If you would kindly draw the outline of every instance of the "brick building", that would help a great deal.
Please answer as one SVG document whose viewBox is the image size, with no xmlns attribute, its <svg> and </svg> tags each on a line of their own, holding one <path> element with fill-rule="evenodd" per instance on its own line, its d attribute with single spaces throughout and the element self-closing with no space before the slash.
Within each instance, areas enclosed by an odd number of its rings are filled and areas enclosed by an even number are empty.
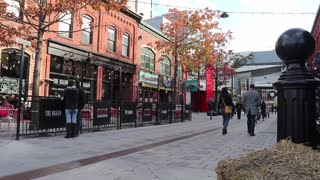
<svg viewBox="0 0 320 180">
<path fill-rule="evenodd" d="M 170 57 L 162 54 L 154 48 L 155 44 L 154 42 L 158 40 L 165 40 L 161 33 L 142 21 L 142 17 L 129 10 L 118 12 L 111 11 L 107 12 L 87 9 L 73 14 L 67 14 L 62 21 L 50 27 L 51 32 L 45 34 L 45 41 L 43 45 L 40 78 L 40 96 L 53 96 L 58 97 L 62 95 L 63 91 L 66 86 L 68 79 L 79 79 L 89 99 L 94 100 L 106 100 L 116 102 L 121 100 L 126 101 L 142 101 L 153 102 L 161 100 L 160 102 L 166 103 L 171 100 L 172 80 L 173 71 Z M 19 56 L 21 53 L 20 47 L 16 46 L 8 48 L 1 48 L 1 85 L 8 85 L 0 94 L 17 94 L 19 71 L 18 73 Z M 32 88 L 32 80 L 34 68 L 34 49 L 27 49 L 25 56 L 25 62 L 24 78 L 25 90 L 31 96 Z M 180 67 L 179 76 L 182 81 L 182 72 Z M 7 72 L 8 68 L 11 72 Z"/>
</svg>

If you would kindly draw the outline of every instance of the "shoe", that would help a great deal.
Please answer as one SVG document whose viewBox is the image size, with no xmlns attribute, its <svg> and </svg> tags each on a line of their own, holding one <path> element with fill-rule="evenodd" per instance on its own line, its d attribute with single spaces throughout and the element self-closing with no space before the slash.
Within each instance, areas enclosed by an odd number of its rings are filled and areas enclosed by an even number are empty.
<svg viewBox="0 0 320 180">
<path fill-rule="evenodd" d="M 255 134 L 253 133 L 251 133 L 250 136 L 255 136 Z"/>
<path fill-rule="evenodd" d="M 70 138 L 71 136 L 71 125 L 72 124 L 68 123 L 66 125 L 66 134 L 65 138 Z"/>
<path fill-rule="evenodd" d="M 224 135 L 227 134 L 226 128 L 223 128 L 222 131 L 223 136 Z"/>
</svg>

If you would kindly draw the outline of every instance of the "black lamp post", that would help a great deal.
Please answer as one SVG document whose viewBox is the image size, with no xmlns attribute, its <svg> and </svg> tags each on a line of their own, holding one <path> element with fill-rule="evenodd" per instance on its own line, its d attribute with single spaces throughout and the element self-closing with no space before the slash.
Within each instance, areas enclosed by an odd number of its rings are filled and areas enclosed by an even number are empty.
<svg viewBox="0 0 320 180">
<path fill-rule="evenodd" d="M 306 59 L 312 55 L 315 47 L 315 41 L 310 33 L 302 29 L 294 28 L 296 29 L 289 29 L 280 36 L 276 44 L 276 53 L 285 64 L 285 68 L 277 82 L 273 84 L 276 88 L 278 92 L 278 118 L 277 141 L 291 137 L 292 141 L 296 143 L 309 143 L 314 146 L 316 146 L 316 113 L 315 90 L 320 83 L 318 80 L 315 80 L 311 73 L 307 71 L 305 65 Z"/>
</svg>

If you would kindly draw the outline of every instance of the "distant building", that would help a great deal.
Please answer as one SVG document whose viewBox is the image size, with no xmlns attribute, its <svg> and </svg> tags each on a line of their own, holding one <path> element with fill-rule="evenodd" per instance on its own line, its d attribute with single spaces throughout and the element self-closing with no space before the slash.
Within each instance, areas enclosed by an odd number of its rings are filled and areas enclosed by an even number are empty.
<svg viewBox="0 0 320 180">
<path fill-rule="evenodd" d="M 128 8 L 134 12 L 142 16 L 144 20 L 145 19 L 151 19 L 152 17 L 152 0 L 132 0 L 128 1 Z"/>
<path fill-rule="evenodd" d="M 158 30 L 161 30 L 161 25 L 166 23 L 170 23 L 170 21 L 164 16 L 166 15 L 161 15 L 163 16 L 158 16 L 151 19 L 148 19 L 144 20 L 144 22 L 150 25 Z"/>
<path fill-rule="evenodd" d="M 265 51 L 253 52 L 253 57 L 243 66 L 237 69 L 236 70 L 237 74 L 233 78 L 233 83 L 234 91 L 235 95 L 240 96 L 249 89 L 249 84 L 255 84 L 256 88 L 261 94 L 263 99 L 266 101 L 274 102 L 272 101 L 276 100 L 268 96 L 269 93 L 276 90 L 271 85 L 277 81 L 280 75 L 283 63 L 276 54 L 275 50 L 270 51 Z"/>
</svg>

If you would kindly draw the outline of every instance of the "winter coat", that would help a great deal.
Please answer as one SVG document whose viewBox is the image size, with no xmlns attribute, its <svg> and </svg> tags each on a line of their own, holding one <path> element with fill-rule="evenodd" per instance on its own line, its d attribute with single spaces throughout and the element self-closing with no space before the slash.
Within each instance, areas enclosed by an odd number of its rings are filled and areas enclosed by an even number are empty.
<svg viewBox="0 0 320 180">
<path fill-rule="evenodd" d="M 68 86 L 64 91 L 64 101 L 65 109 L 78 109 L 79 105 L 79 90 L 75 87 L 77 86 Z"/>
</svg>

